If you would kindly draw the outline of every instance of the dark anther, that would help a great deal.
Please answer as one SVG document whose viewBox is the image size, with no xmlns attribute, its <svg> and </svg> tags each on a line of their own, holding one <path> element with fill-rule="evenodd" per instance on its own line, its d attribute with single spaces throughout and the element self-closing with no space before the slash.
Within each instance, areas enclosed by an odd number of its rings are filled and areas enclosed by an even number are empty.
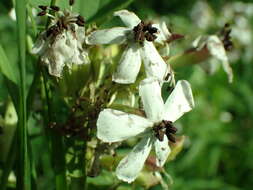
<svg viewBox="0 0 253 190">
<path fill-rule="evenodd" d="M 76 23 L 78 26 L 82 26 L 83 27 L 85 23 L 85 22 L 84 18 L 80 15 L 76 17 L 78 18 L 77 19 Z"/>
<path fill-rule="evenodd" d="M 47 12 L 44 10 L 40 12 L 36 15 L 38 16 L 42 16 L 46 15 Z"/>
<path fill-rule="evenodd" d="M 168 138 L 171 142 L 176 143 L 176 141 L 175 137 L 171 134 L 166 134 Z"/>
<path fill-rule="evenodd" d="M 174 134 L 176 134 L 177 130 L 173 125 L 174 124 L 170 121 L 163 120 L 162 122 L 157 125 L 155 125 L 153 129 L 155 137 L 160 141 L 163 141 L 164 137 L 165 134 L 169 140 L 170 141 L 174 143 L 176 142 L 176 138 L 175 138 Z"/>
<path fill-rule="evenodd" d="M 60 29 L 55 25 L 54 25 L 49 28 L 48 29 L 46 32 L 47 37 L 49 37 L 51 35 L 56 36 L 60 33 Z"/>
<path fill-rule="evenodd" d="M 225 50 L 230 51 L 233 47 L 233 42 L 231 40 L 231 35 L 230 37 L 231 32 L 230 25 L 227 23 L 226 23 L 220 32 L 221 38 L 222 41 L 224 46 Z"/>
<path fill-rule="evenodd" d="M 146 39 L 148 41 L 153 41 L 157 38 L 154 34 L 158 31 L 158 29 L 154 27 L 153 28 L 151 23 L 145 24 L 142 20 L 138 25 L 133 28 L 134 34 L 134 38 L 136 42 L 140 42 L 141 43 Z"/>
<path fill-rule="evenodd" d="M 45 10 L 43 11 L 47 10 L 47 6 L 40 5 L 38 6 L 41 10 Z"/>
<path fill-rule="evenodd" d="M 50 6 L 51 9 L 55 11 L 59 11 L 61 9 L 57 6 Z"/>
<path fill-rule="evenodd" d="M 76 2 L 74 0 L 69 0 L 69 5 L 71 6 Z"/>
<path fill-rule="evenodd" d="M 150 33 L 146 33 L 145 36 L 146 40 L 149 41 L 153 41 L 158 37 Z"/>
</svg>

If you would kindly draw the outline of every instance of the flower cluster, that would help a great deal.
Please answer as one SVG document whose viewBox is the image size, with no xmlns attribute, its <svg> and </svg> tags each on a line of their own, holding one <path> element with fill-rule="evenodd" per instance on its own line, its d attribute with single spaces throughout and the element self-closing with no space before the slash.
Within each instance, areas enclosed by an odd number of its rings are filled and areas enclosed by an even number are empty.
<svg viewBox="0 0 253 190">
<path fill-rule="evenodd" d="M 164 48 L 167 57 L 169 52 L 169 47 L 168 43 L 177 38 L 175 35 L 171 34 L 166 26 L 165 22 L 154 24 L 150 22 L 144 22 L 133 13 L 126 10 L 121 10 L 114 13 L 114 15 L 120 18 L 126 27 L 115 27 L 110 29 L 96 30 L 85 36 L 84 23 L 84 19 L 80 16 L 54 6 L 48 7 L 40 6 L 41 11 L 38 16 L 48 15 L 51 18 L 49 27 L 45 31 L 41 33 L 33 48 L 33 53 L 40 55 L 40 60 L 48 66 L 49 73 L 59 78 L 65 65 L 69 67 L 73 64 L 85 64 L 89 63 L 88 50 L 84 48 L 84 45 L 119 44 L 124 44 L 126 47 L 113 74 L 112 79 L 115 83 L 128 84 L 135 82 L 143 62 L 146 74 L 146 78 L 140 82 L 139 88 L 139 92 L 145 112 L 145 117 L 127 113 L 118 110 L 106 108 L 99 113 L 97 121 L 97 137 L 104 142 L 111 143 L 122 141 L 132 137 L 141 137 L 141 140 L 127 156 L 121 160 L 116 170 L 116 174 L 118 178 L 129 183 L 135 180 L 142 168 L 153 146 L 156 154 L 156 165 L 161 168 L 165 163 L 171 151 L 169 143 L 175 143 L 176 139 L 175 134 L 178 129 L 174 126 L 174 122 L 194 107 L 194 103 L 190 85 L 187 81 L 183 80 L 178 81 L 169 97 L 164 104 L 161 94 L 161 88 L 163 84 L 168 78 L 168 74 L 172 74 L 171 69 L 160 54 L 155 45 L 158 44 Z M 219 53 L 215 51 L 211 48 L 211 52 L 222 60 L 225 57 Z M 215 43 L 216 38 L 210 36 L 208 47 Z"/>
</svg>

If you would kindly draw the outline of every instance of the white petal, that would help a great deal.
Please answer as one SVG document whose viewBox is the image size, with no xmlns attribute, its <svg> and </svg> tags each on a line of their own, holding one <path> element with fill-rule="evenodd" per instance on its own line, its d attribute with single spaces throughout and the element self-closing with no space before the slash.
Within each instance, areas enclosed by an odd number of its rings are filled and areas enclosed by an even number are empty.
<svg viewBox="0 0 253 190">
<path fill-rule="evenodd" d="M 150 152 L 152 145 L 152 141 L 151 137 L 147 136 L 141 140 L 127 156 L 122 159 L 116 169 L 116 174 L 119 179 L 125 181 L 129 183 L 133 182 L 137 177 L 139 173 L 142 169 L 147 158 Z"/>
<path fill-rule="evenodd" d="M 155 42 L 157 42 L 161 44 L 165 43 L 169 38 L 170 38 L 171 34 L 168 29 L 165 22 L 162 22 L 158 24 L 153 24 L 152 26 L 158 29 L 158 34 L 156 34 L 157 38 L 156 37 Z"/>
<path fill-rule="evenodd" d="M 194 106 L 194 102 L 192 93 L 190 85 L 187 81 L 183 80 L 179 81 L 178 81 L 175 87 L 175 88 L 171 94 L 168 98 L 165 104 L 165 106 L 164 119 L 167 120 L 174 122 L 175 121 L 179 118 L 185 113 L 191 110 Z"/>
<path fill-rule="evenodd" d="M 99 115 L 97 122 L 97 137 L 103 141 L 106 142 L 116 142 L 124 140 L 134 136 L 139 135 L 147 131 L 151 130 L 153 123 L 145 118 L 133 114 L 129 114 L 121 111 L 110 109 L 104 109 Z"/>
<path fill-rule="evenodd" d="M 139 24 L 141 21 L 134 13 L 126 10 L 121 10 L 116 12 L 115 11 L 114 16 L 119 16 L 120 18 L 127 27 L 132 28 Z"/>
<path fill-rule="evenodd" d="M 168 143 L 168 139 L 166 135 L 164 135 L 164 139 L 165 140 L 161 141 L 156 138 L 156 139 L 154 143 L 156 155 L 156 162 L 157 166 L 162 167 L 165 163 L 169 154 L 170 154 L 171 150 Z"/>
<path fill-rule="evenodd" d="M 41 54 L 44 52 L 45 46 L 48 44 L 46 43 L 44 37 L 45 39 L 45 35 L 46 33 L 44 32 L 42 33 L 38 36 L 38 38 L 35 42 L 32 48 L 31 53 L 34 54 Z"/>
<path fill-rule="evenodd" d="M 224 70 L 228 75 L 229 79 L 229 82 L 232 82 L 233 78 L 233 73 L 228 61 L 228 58 L 226 54 L 226 50 L 224 48 L 223 44 L 219 38 L 217 36 L 213 35 L 211 37 L 210 35 L 207 41 L 207 47 L 210 52 L 211 56 L 212 55 L 221 61 L 222 61 L 222 65 Z"/>
<path fill-rule="evenodd" d="M 212 35 L 208 37 L 207 42 L 207 47 L 210 52 L 210 54 L 217 58 L 218 59 L 222 61 L 228 61 L 228 60 L 225 49 L 224 48 L 223 44 L 220 39 L 216 36 L 214 35 Z"/>
<path fill-rule="evenodd" d="M 87 44 L 95 45 L 96 44 L 120 44 L 126 41 L 128 33 L 131 32 L 128 28 L 122 27 L 115 27 L 110 29 L 98 30 L 93 32 L 87 36 L 86 41 Z"/>
<path fill-rule="evenodd" d="M 132 45 L 127 47 L 122 56 L 119 62 L 119 64 L 116 71 L 113 75 L 113 81 L 124 84 L 134 83 L 139 72 L 141 65 L 141 58 L 139 49 L 137 45 L 135 44 Z"/>
<path fill-rule="evenodd" d="M 142 50 L 142 56 L 144 63 L 146 73 L 147 77 L 155 77 L 162 81 L 168 72 L 168 66 L 159 54 L 152 42 L 145 41 Z"/>
<path fill-rule="evenodd" d="M 155 122 L 160 121 L 163 119 L 164 108 L 164 104 L 163 100 L 161 96 L 161 88 L 157 79 L 153 78 L 147 78 L 140 83 L 139 89 L 139 93 L 141 97 L 146 115 L 147 115 L 147 118 Z"/>
</svg>

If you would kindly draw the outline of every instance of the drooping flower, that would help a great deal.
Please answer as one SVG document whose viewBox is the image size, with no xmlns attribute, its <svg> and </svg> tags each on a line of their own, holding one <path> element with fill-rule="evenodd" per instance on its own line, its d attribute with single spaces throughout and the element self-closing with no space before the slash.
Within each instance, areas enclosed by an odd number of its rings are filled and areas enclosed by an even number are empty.
<svg viewBox="0 0 253 190">
<path fill-rule="evenodd" d="M 210 55 L 214 58 L 220 61 L 221 61 L 224 71 L 227 73 L 229 82 L 232 82 L 233 80 L 233 73 L 232 69 L 229 64 L 228 58 L 226 53 L 226 49 L 229 48 L 231 48 L 231 42 L 227 40 L 223 41 L 217 36 L 215 35 L 210 35 L 208 36 L 199 36 L 193 43 L 193 47 L 197 49 L 195 50 L 201 51 L 199 50 L 207 49 Z"/>
<path fill-rule="evenodd" d="M 186 81 L 182 80 L 177 83 L 174 90 L 164 104 L 161 95 L 161 88 L 157 79 L 153 78 L 147 78 L 141 82 L 139 89 L 139 93 L 141 97 L 145 111 L 146 117 L 139 116 L 112 109 L 104 109 L 99 115 L 97 122 L 97 137 L 103 141 L 111 143 L 125 140 L 129 138 L 138 136 L 143 138 L 141 140 L 127 156 L 121 160 L 116 170 L 116 174 L 118 178 L 129 183 L 135 180 L 142 169 L 147 158 L 151 150 L 152 146 L 154 146 L 156 154 L 156 162 L 157 166 L 162 167 L 166 161 L 167 158 L 170 153 L 169 141 L 175 142 L 176 140 L 174 136 L 177 130 L 173 125 L 174 122 L 181 117 L 184 113 L 189 111 L 194 107 L 194 103 L 190 84 Z"/>
<path fill-rule="evenodd" d="M 74 64 L 80 65 L 89 63 L 88 53 L 84 50 L 82 46 L 84 42 L 85 38 L 84 20 L 82 16 L 72 13 L 66 10 L 62 11 L 58 7 L 54 6 L 53 7 L 39 6 L 43 10 L 37 15 L 42 16 L 47 15 L 52 18 L 49 26 L 47 30 L 42 32 L 39 36 L 32 49 L 32 53 L 40 55 L 42 63 L 48 66 L 48 70 L 51 75 L 58 77 L 60 77 L 63 69 L 66 64 L 70 68 Z M 55 12 L 54 16 L 49 14 L 47 10 L 51 10 Z"/>
<path fill-rule="evenodd" d="M 156 39 L 159 33 L 156 27 L 155 27 L 150 23 L 145 23 L 138 18 L 135 14 L 126 10 L 122 10 L 114 13 L 114 16 L 118 16 L 122 20 L 126 27 L 116 27 L 109 29 L 98 30 L 93 32 L 87 36 L 86 43 L 91 45 L 100 44 L 119 44 L 126 43 L 127 47 L 123 53 L 115 73 L 113 75 L 113 81 L 125 84 L 134 83 L 135 81 L 141 66 L 141 62 L 143 61 L 147 77 L 155 77 L 162 81 L 168 72 L 169 68 L 157 51 L 155 47 L 152 42 Z"/>
</svg>

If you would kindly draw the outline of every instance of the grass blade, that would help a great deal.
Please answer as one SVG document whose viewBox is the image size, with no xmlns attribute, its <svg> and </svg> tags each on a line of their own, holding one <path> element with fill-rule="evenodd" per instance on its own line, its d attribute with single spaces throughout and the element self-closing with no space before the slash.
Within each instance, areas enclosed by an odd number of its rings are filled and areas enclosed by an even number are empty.
<svg viewBox="0 0 253 190">
<path fill-rule="evenodd" d="M 26 44 L 26 0 L 17 0 L 15 7 L 17 19 L 17 30 L 18 42 L 19 64 L 20 79 L 19 84 L 19 102 L 18 119 L 17 138 L 19 143 L 18 154 L 18 168 L 17 185 L 17 189 L 24 190 L 30 190 L 31 184 L 30 168 L 30 164 L 28 152 L 28 145 L 27 140 L 28 142 L 27 131 L 27 122 L 26 99 Z"/>
</svg>

